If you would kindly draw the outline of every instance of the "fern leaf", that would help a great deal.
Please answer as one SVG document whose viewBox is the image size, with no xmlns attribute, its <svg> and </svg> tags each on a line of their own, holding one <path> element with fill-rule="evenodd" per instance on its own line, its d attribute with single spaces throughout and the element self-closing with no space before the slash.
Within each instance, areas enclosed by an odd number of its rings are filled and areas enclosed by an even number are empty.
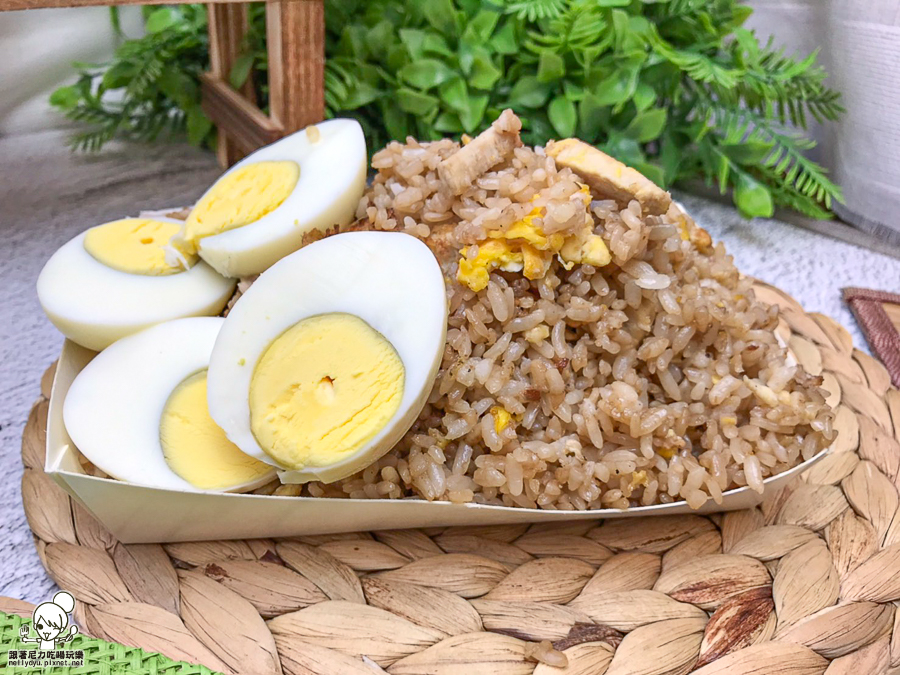
<svg viewBox="0 0 900 675">
<path fill-rule="evenodd" d="M 842 190 L 827 177 L 828 171 L 802 153 L 815 147 L 815 142 L 798 134 L 780 129 L 772 121 L 748 109 L 728 109 L 709 99 L 701 103 L 710 113 L 714 124 L 720 129 L 719 135 L 730 143 L 737 139 L 760 139 L 772 143 L 772 150 L 757 169 L 762 170 L 772 181 L 772 185 L 780 186 L 783 193 L 790 193 L 798 197 L 806 197 L 830 209 L 833 201 L 843 202 Z"/>
<path fill-rule="evenodd" d="M 506 12 L 514 15 L 521 19 L 532 22 L 557 18 L 562 14 L 567 4 L 567 0 L 511 0 L 506 3 Z"/>
</svg>

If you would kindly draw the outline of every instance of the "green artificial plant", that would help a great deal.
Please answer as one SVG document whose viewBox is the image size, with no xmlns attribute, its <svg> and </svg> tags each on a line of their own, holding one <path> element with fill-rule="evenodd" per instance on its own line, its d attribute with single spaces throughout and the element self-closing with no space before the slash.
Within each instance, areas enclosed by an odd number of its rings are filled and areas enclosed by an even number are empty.
<svg viewBox="0 0 900 675">
<path fill-rule="evenodd" d="M 733 0 L 343 0 L 326 0 L 326 115 L 353 116 L 363 124 L 371 149 L 410 135 L 424 140 L 479 131 L 507 106 L 523 117 L 525 141 L 535 144 L 574 135 L 592 143 L 664 186 L 699 178 L 732 192 L 735 204 L 746 216 L 770 216 L 776 204 L 816 217 L 828 217 L 833 199 L 841 200 L 841 189 L 805 154 L 815 143 L 802 133 L 810 119 L 833 121 L 842 113 L 839 94 L 824 85 L 825 73 L 816 63 L 816 53 L 800 58 L 789 56 L 742 26 L 753 10 Z M 149 9 L 146 36 L 124 42 L 109 65 L 79 67 L 80 81 L 53 94 L 53 103 L 90 127 L 73 139 L 77 148 L 96 149 L 115 136 L 152 140 L 164 131 L 186 129 L 192 143 L 210 143 L 214 132 L 199 107 L 198 75 L 206 66 L 206 25 L 202 5 Z M 252 6 L 244 50 L 230 76 L 236 88 L 252 78 L 259 100 L 265 105 L 265 26 L 262 6 Z"/>
</svg>

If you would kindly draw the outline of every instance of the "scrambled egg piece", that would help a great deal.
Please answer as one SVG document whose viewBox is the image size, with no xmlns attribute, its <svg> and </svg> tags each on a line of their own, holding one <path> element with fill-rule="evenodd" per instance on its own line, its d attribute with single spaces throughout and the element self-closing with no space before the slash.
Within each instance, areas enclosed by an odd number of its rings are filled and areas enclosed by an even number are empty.
<svg viewBox="0 0 900 675">
<path fill-rule="evenodd" d="M 664 441 L 662 446 L 656 449 L 657 454 L 667 460 L 672 459 L 678 452 L 682 448 L 686 445 L 684 439 L 678 436 L 672 428 L 667 430 Z"/>
<path fill-rule="evenodd" d="M 499 269 L 510 272 L 521 272 L 524 267 L 524 254 L 520 251 L 516 251 L 508 243 L 498 240 L 492 240 L 480 244 L 475 255 L 460 260 L 456 279 L 476 292 L 485 289 L 488 285 L 490 270 Z"/>
<path fill-rule="evenodd" d="M 527 341 L 534 344 L 538 344 L 550 336 L 550 330 L 546 324 L 541 324 L 523 333 Z"/>
<path fill-rule="evenodd" d="M 545 209 L 539 206 L 534 207 L 530 213 L 504 230 L 490 231 L 488 240 L 479 244 L 476 253 L 467 256 L 460 261 L 456 279 L 478 293 L 488 286 L 490 271 L 498 269 L 509 272 L 522 272 L 525 277 L 532 280 L 541 278 L 547 273 L 554 255 L 558 255 L 566 269 L 571 269 L 574 264 L 587 264 L 600 267 L 610 263 L 611 256 L 602 237 L 593 233 L 593 221 L 587 209 L 591 200 L 589 188 L 582 185 L 581 194 L 585 209 L 585 219 L 583 227 L 578 233 L 567 235 L 560 233 L 547 235 L 535 221 L 543 216 Z"/>
<path fill-rule="evenodd" d="M 702 252 L 706 252 L 712 245 L 712 240 L 709 234 L 706 230 L 699 226 L 683 212 L 679 218 L 678 226 L 680 232 L 680 236 L 683 241 L 690 241 Z"/>
<path fill-rule="evenodd" d="M 632 478 L 630 484 L 631 490 L 635 489 L 640 486 L 644 486 L 645 487 L 649 485 L 649 480 L 646 471 L 637 471 L 632 474 Z"/>
<path fill-rule="evenodd" d="M 512 419 L 512 415 L 501 406 L 494 406 L 490 409 L 494 422 L 495 431 L 499 434 L 509 425 Z"/>
</svg>

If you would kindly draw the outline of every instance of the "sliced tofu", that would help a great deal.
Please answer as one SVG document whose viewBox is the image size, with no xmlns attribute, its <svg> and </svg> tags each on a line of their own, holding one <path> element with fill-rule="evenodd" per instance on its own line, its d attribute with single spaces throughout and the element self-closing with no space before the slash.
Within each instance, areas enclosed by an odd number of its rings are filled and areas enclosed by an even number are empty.
<svg viewBox="0 0 900 675">
<path fill-rule="evenodd" d="M 492 125 L 457 152 L 443 161 L 438 168 L 439 176 L 453 194 L 458 195 L 465 191 L 479 177 L 493 167 L 511 156 L 515 148 L 523 144 L 520 138 L 521 122 L 510 109 L 506 109 Z"/>
<path fill-rule="evenodd" d="M 671 195 L 662 189 L 637 171 L 581 140 L 571 138 L 556 142 L 551 141 L 546 147 L 546 153 L 554 158 L 558 167 L 570 169 L 584 179 L 591 188 L 601 195 L 614 200 L 624 207 L 633 199 L 638 201 L 646 213 L 653 215 L 662 215 L 667 211 L 671 202 Z"/>
</svg>

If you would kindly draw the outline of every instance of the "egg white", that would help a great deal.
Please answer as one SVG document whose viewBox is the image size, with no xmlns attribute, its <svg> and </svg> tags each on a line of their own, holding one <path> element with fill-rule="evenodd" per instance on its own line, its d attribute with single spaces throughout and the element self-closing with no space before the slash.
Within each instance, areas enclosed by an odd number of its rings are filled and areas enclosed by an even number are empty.
<svg viewBox="0 0 900 675">
<path fill-rule="evenodd" d="M 222 277 L 200 260 L 189 269 L 178 273 L 160 276 L 133 274 L 111 268 L 95 259 L 84 247 L 85 231 L 66 243 L 46 263 L 37 280 L 37 293 L 42 308 L 55 327 L 67 337 L 86 348 L 99 351 L 121 338 L 158 323 L 182 317 L 214 315 L 221 311 L 233 293 L 236 281 Z M 158 218 L 168 222 L 181 222 Z"/>
<path fill-rule="evenodd" d="M 249 398 L 250 383 L 257 363 L 273 341 L 300 320 L 321 314 L 346 313 L 360 317 L 392 344 L 405 368 L 404 392 L 398 409 L 386 425 L 354 454 L 332 465 L 280 472 L 282 482 L 334 481 L 352 474 L 388 452 L 415 421 L 431 391 L 440 364 L 446 338 L 447 310 L 444 278 L 434 255 L 422 241 L 402 233 L 376 232 L 348 232 L 328 237 L 291 254 L 263 273 L 231 309 L 213 349 L 208 372 L 208 395 L 210 414 L 232 442 L 247 454 L 277 467 L 276 461 L 262 450 L 251 429 Z"/>
<path fill-rule="evenodd" d="M 300 167 L 299 179 L 293 190 L 279 206 L 258 220 L 240 227 L 200 239 L 198 254 L 221 274 L 230 277 L 244 277 L 260 273 L 285 256 L 300 248 L 305 234 L 315 230 L 323 231 L 336 225 L 343 226 L 351 221 L 365 187 L 367 167 L 366 142 L 360 125 L 353 119 L 333 119 L 315 125 L 320 137 L 315 143 L 304 129 L 258 150 L 231 167 L 222 177 L 249 164 L 265 161 L 295 161 Z"/>
<path fill-rule="evenodd" d="M 192 317 L 160 324 L 118 341 L 95 357 L 74 379 L 63 405 L 63 416 L 66 429 L 79 451 L 96 466 L 114 478 L 134 484 L 165 489 L 204 492 L 176 474 L 166 462 L 160 438 L 160 424 L 165 406 L 172 392 L 188 377 L 208 367 L 211 350 L 224 319 L 217 317 Z M 252 489 L 272 480 L 274 472 L 250 483 L 232 486 L 226 491 L 242 491 Z"/>
</svg>

